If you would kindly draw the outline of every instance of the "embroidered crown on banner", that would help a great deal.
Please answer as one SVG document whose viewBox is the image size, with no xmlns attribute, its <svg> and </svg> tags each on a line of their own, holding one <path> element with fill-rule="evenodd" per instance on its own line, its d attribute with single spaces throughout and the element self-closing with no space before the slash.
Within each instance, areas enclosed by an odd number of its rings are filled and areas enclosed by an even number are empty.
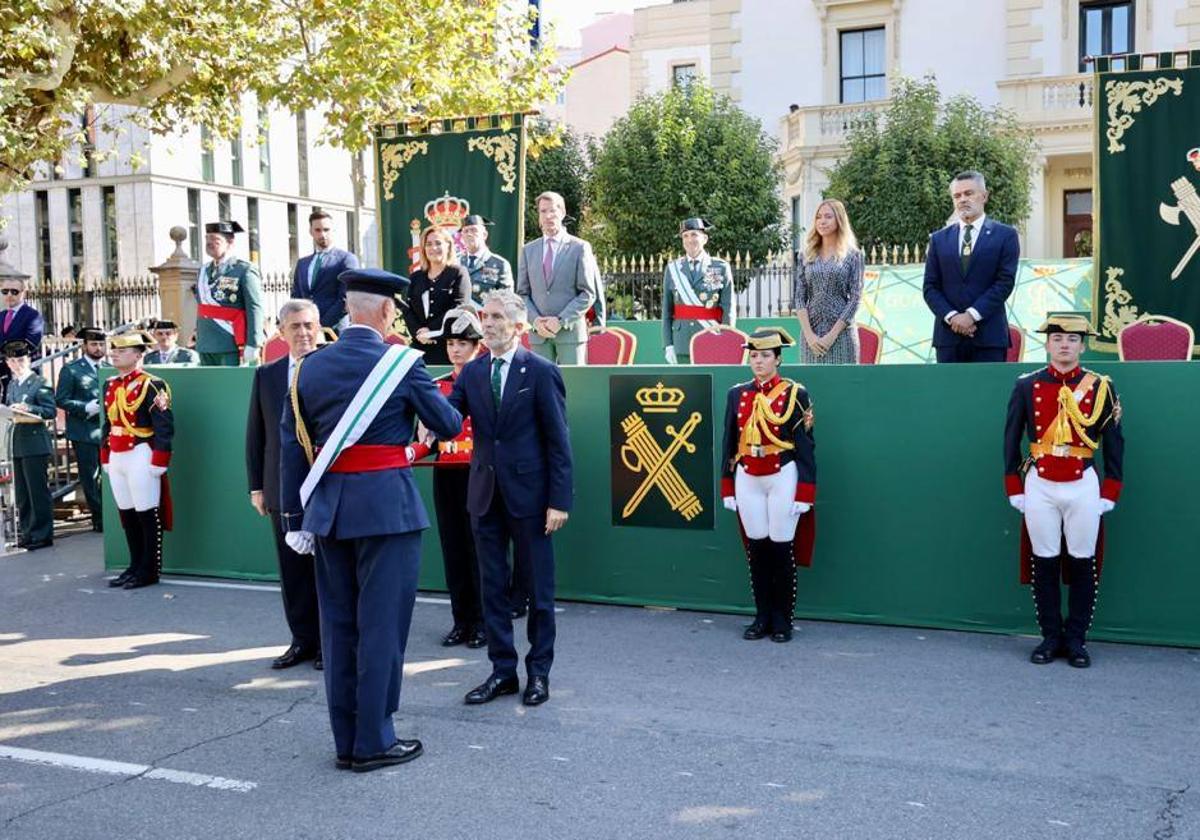
<svg viewBox="0 0 1200 840">
<path fill-rule="evenodd" d="M 635 399 L 644 409 L 648 413 L 674 413 L 682 404 L 686 395 L 682 389 L 673 387 L 668 388 L 660 381 L 654 388 L 645 387 L 638 390 L 635 395 Z"/>
<path fill-rule="evenodd" d="M 444 196 L 427 202 L 424 209 L 424 215 L 431 225 L 437 227 L 461 227 L 462 220 L 470 213 L 470 203 L 466 200 L 451 196 L 447 192 Z"/>
</svg>

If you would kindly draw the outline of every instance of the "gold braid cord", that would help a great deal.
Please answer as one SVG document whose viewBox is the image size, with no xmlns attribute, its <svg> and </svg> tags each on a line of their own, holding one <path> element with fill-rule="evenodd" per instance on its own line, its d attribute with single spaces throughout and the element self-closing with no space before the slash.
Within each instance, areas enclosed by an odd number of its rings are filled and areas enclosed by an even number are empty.
<svg viewBox="0 0 1200 840">
<path fill-rule="evenodd" d="M 1079 436 L 1086 446 L 1094 450 L 1100 445 L 1091 439 L 1084 431 L 1095 425 L 1102 414 L 1108 398 L 1109 388 L 1109 380 L 1105 377 L 1101 377 L 1098 384 L 1095 404 L 1090 415 L 1083 414 L 1069 387 L 1064 385 L 1060 390 L 1058 396 L 1059 412 L 1054 422 L 1053 444 L 1063 445 L 1072 443 L 1072 431 Z"/>
<path fill-rule="evenodd" d="M 314 449 L 306 426 L 301 415 L 297 386 L 300 369 L 304 359 L 297 359 L 290 384 L 290 400 L 296 428 L 296 437 L 304 452 L 310 466 L 314 463 L 315 459 Z"/>
<path fill-rule="evenodd" d="M 141 438 L 148 438 L 153 436 L 153 429 L 143 429 L 138 427 L 136 423 L 136 413 L 144 402 L 149 393 L 150 378 L 148 374 L 143 374 L 133 381 L 143 383 L 139 395 L 131 401 L 127 398 L 126 388 L 124 384 L 118 385 L 113 403 L 109 406 L 107 411 L 110 424 L 125 429 L 135 436 Z"/>
<path fill-rule="evenodd" d="M 786 450 L 794 449 L 794 443 L 780 439 L 771 430 L 771 426 L 782 426 L 790 420 L 795 410 L 798 400 L 799 390 L 790 380 L 784 380 L 768 394 L 756 393 L 749 419 L 742 431 L 739 442 L 742 448 L 750 446 L 761 446 L 764 437 L 772 444 Z M 776 414 L 771 406 L 785 388 L 792 387 L 787 407 L 782 414 Z"/>
</svg>

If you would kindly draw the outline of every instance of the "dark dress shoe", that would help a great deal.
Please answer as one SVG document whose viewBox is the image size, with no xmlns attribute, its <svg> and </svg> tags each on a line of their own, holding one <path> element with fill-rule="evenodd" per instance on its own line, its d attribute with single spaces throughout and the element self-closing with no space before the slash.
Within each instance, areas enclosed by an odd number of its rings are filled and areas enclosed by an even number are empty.
<svg viewBox="0 0 1200 840">
<path fill-rule="evenodd" d="M 318 651 L 315 656 L 313 660 L 313 669 L 319 671 L 323 671 L 323 659 L 322 654 Z"/>
<path fill-rule="evenodd" d="M 271 668 L 276 670 L 289 668 L 304 662 L 315 658 L 317 654 L 302 647 L 296 644 L 292 644 L 282 655 L 272 661 Z"/>
<path fill-rule="evenodd" d="M 1090 656 L 1083 645 L 1078 646 L 1072 646 L 1068 651 L 1068 663 L 1071 667 L 1078 668 L 1089 668 L 1091 663 Z"/>
<path fill-rule="evenodd" d="M 41 541 L 27 543 L 24 547 L 29 551 L 33 551 L 44 548 L 53 546 L 53 540 L 45 540 Z"/>
<path fill-rule="evenodd" d="M 352 759 L 348 756 L 338 755 L 335 760 L 335 767 L 339 770 L 350 770 L 352 767 Z"/>
<path fill-rule="evenodd" d="M 377 755 L 362 758 L 356 757 L 352 759 L 351 767 L 354 772 L 367 772 L 381 768 L 405 763 L 414 759 L 422 754 L 423 748 L 420 740 L 399 740 L 385 752 Z"/>
<path fill-rule="evenodd" d="M 485 631 L 482 627 L 476 626 L 470 632 L 466 641 L 466 647 L 473 649 L 484 648 L 487 644 L 487 639 Z"/>
<path fill-rule="evenodd" d="M 127 590 L 142 588 L 158 584 L 159 580 L 156 578 L 140 578 L 134 575 L 122 586 Z"/>
<path fill-rule="evenodd" d="M 1056 639 L 1047 639 L 1040 643 L 1032 652 L 1030 656 L 1030 662 L 1037 665 L 1049 664 L 1062 653 L 1061 648 L 1061 643 Z"/>
<path fill-rule="evenodd" d="M 114 588 L 123 587 L 133 575 L 132 570 L 127 569 L 113 579 L 108 581 L 108 586 Z"/>
<path fill-rule="evenodd" d="M 475 705 L 487 703 L 501 696 L 516 694 L 519 689 L 519 682 L 517 676 L 503 677 L 492 674 L 485 682 L 473 689 L 465 695 L 464 702 L 469 705 Z"/>
<path fill-rule="evenodd" d="M 468 637 L 468 633 L 467 629 L 456 624 L 441 640 L 441 645 L 445 647 L 450 647 L 459 645 L 464 643 Z"/>
<path fill-rule="evenodd" d="M 786 629 L 781 631 L 777 631 L 771 634 L 770 638 L 772 642 L 781 643 L 786 643 L 791 641 L 793 636 L 793 632 L 791 628 Z"/>
<path fill-rule="evenodd" d="M 758 640 L 763 638 L 768 635 L 767 630 L 767 621 L 764 619 L 757 619 L 745 628 L 743 635 L 743 639 L 748 640 Z"/>
<path fill-rule="evenodd" d="M 548 678 L 544 676 L 534 676 L 529 679 L 526 689 L 523 695 L 523 704 L 527 706 L 537 706 L 547 701 L 549 697 Z"/>
</svg>

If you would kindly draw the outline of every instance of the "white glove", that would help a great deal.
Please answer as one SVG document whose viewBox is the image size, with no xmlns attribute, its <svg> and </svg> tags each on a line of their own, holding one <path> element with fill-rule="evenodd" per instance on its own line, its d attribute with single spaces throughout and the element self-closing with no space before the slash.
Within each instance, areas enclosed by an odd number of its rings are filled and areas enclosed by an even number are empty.
<svg viewBox="0 0 1200 840">
<path fill-rule="evenodd" d="M 725 509 L 731 511 L 737 511 L 737 504 L 734 496 L 727 496 L 722 499 Z"/>
<path fill-rule="evenodd" d="M 258 358 L 258 348 L 253 346 L 246 346 L 243 351 L 243 360 L 248 364 L 252 364 L 256 362 Z"/>
<path fill-rule="evenodd" d="M 1025 511 L 1025 499 L 1024 494 L 1017 494 L 1008 497 L 1010 505 L 1019 512 L 1023 514 Z"/>
<path fill-rule="evenodd" d="M 88 417 L 96 416 L 99 412 L 99 403 L 97 399 L 94 399 L 85 404 L 85 412 Z"/>
<path fill-rule="evenodd" d="M 406 461 L 407 459 L 411 464 L 414 460 L 415 452 L 412 446 L 408 444 L 405 448 Z"/>
<path fill-rule="evenodd" d="M 101 465 L 102 471 L 106 475 L 109 471 L 109 464 L 105 463 Z"/>
<path fill-rule="evenodd" d="M 290 547 L 298 554 L 305 555 L 310 555 L 314 553 L 315 538 L 313 533 L 307 531 L 299 530 L 287 532 L 285 536 L 285 542 Z"/>
<path fill-rule="evenodd" d="M 791 507 L 791 517 L 798 517 L 810 511 L 813 506 L 809 503 L 794 501 Z"/>
<path fill-rule="evenodd" d="M 677 357 L 675 349 L 673 346 L 668 346 L 664 348 L 664 355 L 667 363 L 673 365 L 677 365 Z"/>
<path fill-rule="evenodd" d="M 1112 511 L 1115 507 L 1115 501 L 1105 498 L 1100 498 L 1100 510 L 1102 515 Z"/>
<path fill-rule="evenodd" d="M 149 466 L 149 471 L 152 478 L 159 478 L 167 472 L 167 467 L 154 465 L 153 464 Z"/>
</svg>

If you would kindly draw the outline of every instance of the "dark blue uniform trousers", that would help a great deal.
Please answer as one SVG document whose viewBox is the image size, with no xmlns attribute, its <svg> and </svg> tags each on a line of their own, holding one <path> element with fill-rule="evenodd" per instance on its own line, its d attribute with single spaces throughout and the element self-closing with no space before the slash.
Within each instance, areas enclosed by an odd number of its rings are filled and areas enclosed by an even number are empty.
<svg viewBox="0 0 1200 840">
<path fill-rule="evenodd" d="M 316 572 L 326 690 L 337 756 L 365 758 L 388 750 L 396 741 L 392 717 L 398 706 L 404 656 L 417 589 L 421 531 L 350 539 L 317 538 Z"/>
<path fill-rule="evenodd" d="M 472 518 L 479 566 L 485 628 L 488 642 L 488 654 L 493 666 L 493 673 L 501 677 L 516 676 L 518 657 L 514 646 L 510 599 L 507 585 L 509 580 L 508 547 L 511 540 L 514 552 L 513 571 L 521 576 L 530 597 L 527 627 L 530 650 L 526 658 L 527 676 L 548 676 L 553 661 L 555 633 L 554 592 L 554 558 L 551 538 L 545 534 L 545 516 L 515 517 L 510 514 L 497 487 L 487 514 Z"/>
</svg>

